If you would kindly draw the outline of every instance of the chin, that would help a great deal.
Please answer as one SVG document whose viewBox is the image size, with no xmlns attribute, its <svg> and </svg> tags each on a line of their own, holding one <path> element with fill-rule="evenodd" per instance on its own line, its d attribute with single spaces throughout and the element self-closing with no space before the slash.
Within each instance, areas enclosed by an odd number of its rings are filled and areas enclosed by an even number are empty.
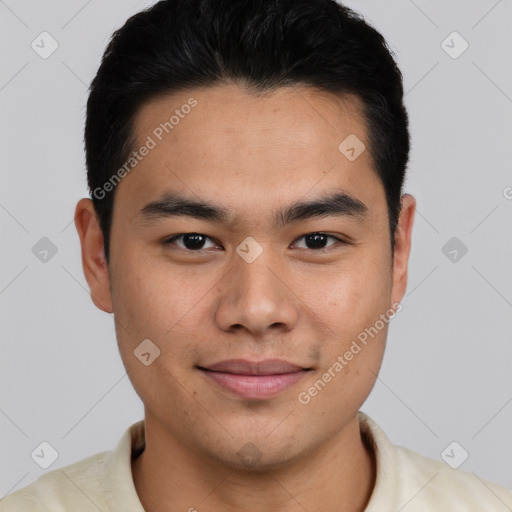
<svg viewBox="0 0 512 512">
<path fill-rule="evenodd" d="M 304 446 L 308 439 L 297 439 L 296 429 L 284 429 L 278 434 L 275 423 L 271 428 L 259 429 L 259 431 L 254 431 L 254 425 L 250 429 L 239 426 L 235 429 L 226 429 L 230 432 L 244 433 L 233 437 L 229 436 L 221 441 L 207 446 L 203 445 L 202 450 L 218 463 L 231 470 L 253 473 L 265 473 L 281 469 L 295 463 L 306 455 L 314 446 Z"/>
<path fill-rule="evenodd" d="M 264 474 L 282 469 L 290 465 L 298 458 L 298 454 L 284 453 L 280 455 L 273 449 L 265 449 L 260 450 L 255 444 L 248 442 L 242 448 L 234 453 L 230 450 L 229 454 L 216 452 L 211 454 L 217 461 L 231 470 L 235 470 L 239 472 L 259 474 Z"/>
</svg>

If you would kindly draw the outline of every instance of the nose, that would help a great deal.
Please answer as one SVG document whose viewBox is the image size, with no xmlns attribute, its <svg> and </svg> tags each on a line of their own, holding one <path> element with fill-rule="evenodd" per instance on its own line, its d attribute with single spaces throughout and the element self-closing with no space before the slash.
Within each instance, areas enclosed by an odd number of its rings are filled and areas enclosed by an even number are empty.
<svg viewBox="0 0 512 512">
<path fill-rule="evenodd" d="M 231 270 L 220 285 L 220 293 L 216 308 L 215 317 L 218 327 L 227 332 L 232 332 L 244 329 L 255 336 L 285 332 L 294 328 L 298 318 L 298 306 L 299 300 L 286 278 L 287 274 L 283 262 L 279 262 L 270 253 L 270 249 L 265 249 L 257 259 L 249 263 L 237 254 L 233 254 L 233 261 Z"/>
</svg>

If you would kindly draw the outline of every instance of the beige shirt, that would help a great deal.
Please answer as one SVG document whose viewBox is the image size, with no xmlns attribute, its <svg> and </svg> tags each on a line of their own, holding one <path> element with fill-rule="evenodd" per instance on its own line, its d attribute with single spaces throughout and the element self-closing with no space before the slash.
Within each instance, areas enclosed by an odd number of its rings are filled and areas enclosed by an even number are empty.
<svg viewBox="0 0 512 512">
<path fill-rule="evenodd" d="M 464 511 L 485 512 L 512 512 L 512 490 L 491 483 L 461 469 L 452 469 L 447 463 L 427 458 L 400 446 L 393 445 L 383 431 L 365 413 L 359 412 L 359 417 L 361 432 L 374 447 L 377 463 L 377 473 L 376 484 L 365 512 L 460 512 Z M 131 456 L 135 457 L 144 449 L 144 421 L 140 420 L 127 429 L 113 451 L 102 452 L 67 466 L 50 471 L 31 484 L 9 495 L 0 501 L 0 512 L 144 512 L 134 486 L 131 470 Z"/>
</svg>

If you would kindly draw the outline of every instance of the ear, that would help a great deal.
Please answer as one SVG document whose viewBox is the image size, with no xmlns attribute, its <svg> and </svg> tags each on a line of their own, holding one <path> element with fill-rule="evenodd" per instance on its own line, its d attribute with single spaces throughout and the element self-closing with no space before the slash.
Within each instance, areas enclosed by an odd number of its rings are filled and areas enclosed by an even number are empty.
<svg viewBox="0 0 512 512">
<path fill-rule="evenodd" d="M 91 298 L 95 305 L 100 309 L 108 313 L 113 313 L 110 285 L 109 272 L 104 251 L 104 243 L 103 236 L 95 210 L 91 199 L 83 198 L 77 204 L 75 211 L 75 225 L 80 239 L 83 271 L 89 286 Z"/>
<path fill-rule="evenodd" d="M 407 285 L 407 268 L 411 245 L 413 224 L 416 205 L 416 200 L 411 194 L 404 194 L 401 199 L 401 210 L 395 235 L 395 245 L 392 274 L 392 303 L 399 303 L 403 297 L 405 293 Z"/>
</svg>

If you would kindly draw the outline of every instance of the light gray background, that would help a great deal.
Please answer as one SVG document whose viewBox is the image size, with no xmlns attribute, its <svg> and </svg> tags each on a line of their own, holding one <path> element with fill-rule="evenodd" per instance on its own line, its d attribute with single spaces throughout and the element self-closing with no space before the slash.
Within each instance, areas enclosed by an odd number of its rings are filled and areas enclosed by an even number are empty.
<svg viewBox="0 0 512 512">
<path fill-rule="evenodd" d="M 376 386 L 362 409 L 380 424 L 392 441 L 436 459 L 454 439 L 470 453 L 462 468 L 508 487 L 512 486 L 512 199 L 512 145 L 512 1 L 370 0 L 346 2 L 365 16 L 386 37 L 402 69 L 411 124 L 412 148 L 406 191 L 418 198 L 408 285 L 402 311 L 391 324 L 383 367 Z M 56 0 L 50 1 L 0 0 L 1 67 L 0 71 L 1 147 L 0 223 L 2 245 L 0 267 L 1 348 L 0 361 L 0 496 L 25 486 L 45 472 L 29 456 L 42 441 L 48 441 L 60 455 L 47 472 L 104 450 L 112 449 L 127 426 L 143 417 L 143 408 L 126 375 L 118 353 L 112 318 L 94 307 L 82 271 L 78 237 L 72 222 L 75 203 L 87 194 L 82 141 L 87 87 L 96 71 L 109 36 L 130 15 L 153 3 L 136 0 Z M 45 61 L 31 47 L 31 42 L 45 30 L 60 44 L 57 50 Z M 455 30 L 469 43 L 469 48 L 455 60 L 440 45 Z M 57 254 L 43 264 L 32 252 L 33 245 L 46 236 L 59 248 Z M 455 235 L 468 247 L 468 253 L 454 263 L 442 253 L 442 247 Z M 457 51 L 461 41 L 446 42 Z"/>
</svg>

